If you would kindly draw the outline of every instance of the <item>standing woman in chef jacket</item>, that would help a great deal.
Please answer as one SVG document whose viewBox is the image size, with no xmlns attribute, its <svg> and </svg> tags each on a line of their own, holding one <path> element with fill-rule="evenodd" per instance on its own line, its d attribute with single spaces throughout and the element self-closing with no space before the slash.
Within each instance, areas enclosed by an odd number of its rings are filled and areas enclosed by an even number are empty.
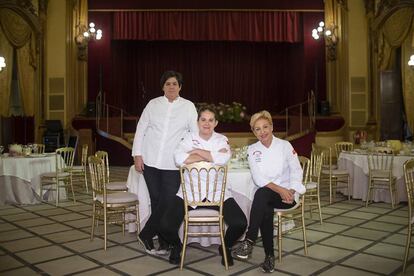
<svg viewBox="0 0 414 276">
<path fill-rule="evenodd" d="M 250 218 L 249 225 L 245 240 L 233 251 L 236 258 L 243 259 L 248 259 L 252 252 L 254 244 L 258 236 L 258 231 L 260 228 L 265 254 L 265 260 L 260 266 L 263 272 L 270 273 L 274 271 L 275 264 L 273 234 L 273 224 L 274 208 L 283 209 L 294 207 L 299 198 L 299 194 L 303 194 L 306 190 L 302 182 L 302 176 L 303 172 L 299 162 L 297 154 L 291 144 L 287 141 L 277 138 L 273 134 L 273 127 L 271 115 L 268 111 L 261 111 L 252 116 L 250 122 L 251 129 L 259 141 L 249 146 L 248 151 L 248 160 L 254 185 L 255 192 L 250 214 Z"/>
<path fill-rule="evenodd" d="M 144 227 L 139 235 L 139 239 L 144 246 L 147 253 L 152 254 L 167 254 L 169 245 L 159 238 L 159 249 L 155 250 L 153 241 L 153 237 L 159 234 L 158 231 L 160 219 L 165 210 L 165 206 L 166 198 L 173 196 L 177 193 L 180 183 L 180 178 L 179 169 L 176 167 L 173 156 L 174 151 L 179 143 L 186 134 L 191 131 L 198 131 L 197 122 L 197 113 L 194 103 L 179 96 L 182 87 L 183 81 L 182 75 L 178 72 L 172 71 L 167 71 L 163 73 L 160 81 L 160 85 L 165 95 L 153 99 L 147 104 L 140 118 L 137 126 L 132 149 L 132 154 L 136 171 L 143 174 L 149 192 L 151 204 L 151 215 Z"/>
</svg>

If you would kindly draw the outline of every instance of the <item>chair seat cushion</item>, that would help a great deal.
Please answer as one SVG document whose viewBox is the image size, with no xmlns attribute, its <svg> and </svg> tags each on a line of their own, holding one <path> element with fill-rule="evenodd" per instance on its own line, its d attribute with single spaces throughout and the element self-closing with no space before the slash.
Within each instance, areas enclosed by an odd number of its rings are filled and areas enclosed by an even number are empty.
<svg viewBox="0 0 414 276">
<path fill-rule="evenodd" d="M 292 207 L 287 209 L 276 209 L 275 207 L 274 212 L 283 212 L 281 213 L 291 211 L 296 209 L 301 205 L 300 202 L 300 201 L 296 203 L 297 204 Z"/>
<path fill-rule="evenodd" d="M 200 207 L 196 209 L 194 209 L 189 211 L 189 215 L 193 217 L 208 216 L 218 216 L 219 212 L 216 210 L 204 208 L 200 208 Z"/>
<path fill-rule="evenodd" d="M 58 175 L 58 177 L 69 177 L 70 175 L 70 173 L 66 172 L 59 172 L 61 173 L 56 174 L 56 172 L 46 172 L 48 173 L 43 173 L 39 176 L 43 177 L 52 178 L 57 177 L 55 176 Z"/>
<path fill-rule="evenodd" d="M 329 170 L 329 165 L 322 165 L 322 169 Z M 337 169 L 337 165 L 332 164 L 331 167 L 333 169 Z"/>
<path fill-rule="evenodd" d="M 332 175 L 347 175 L 348 173 L 348 171 L 346 170 L 333 169 L 331 172 L 332 172 Z M 330 172 L 329 169 L 324 169 L 326 170 L 322 170 L 322 174 L 328 174 L 328 176 Z"/>
<path fill-rule="evenodd" d="M 219 211 L 211 209 L 201 208 L 196 208 L 198 209 L 190 210 L 189 213 L 189 222 L 218 222 L 219 220 Z"/>
<path fill-rule="evenodd" d="M 315 182 L 307 182 L 305 186 L 307 190 L 316 189 L 318 184 Z"/>
<path fill-rule="evenodd" d="M 371 177 L 380 178 L 389 178 L 389 171 L 381 170 L 371 170 Z"/>
<path fill-rule="evenodd" d="M 136 201 L 138 201 L 138 196 L 135 194 L 128 192 L 117 192 L 115 193 L 111 193 L 107 194 L 107 203 L 113 204 L 128 203 Z M 102 203 L 103 203 L 103 195 L 97 195 L 96 198 L 96 200 Z"/>
<path fill-rule="evenodd" d="M 81 166 L 73 166 L 72 168 L 72 172 L 79 171 L 84 172 L 85 171 L 85 167 Z"/>
<path fill-rule="evenodd" d="M 126 182 L 121 182 L 122 181 L 118 182 L 111 182 L 106 185 L 106 189 L 109 190 L 113 191 L 114 190 L 119 190 L 117 191 L 126 190 L 124 191 L 128 190 L 127 185 L 126 187 Z"/>
</svg>

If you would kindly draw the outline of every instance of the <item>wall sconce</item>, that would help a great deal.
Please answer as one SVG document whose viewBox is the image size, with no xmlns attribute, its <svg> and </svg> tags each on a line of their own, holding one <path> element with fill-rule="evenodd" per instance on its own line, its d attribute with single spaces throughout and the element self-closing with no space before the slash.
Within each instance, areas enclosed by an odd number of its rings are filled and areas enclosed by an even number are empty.
<svg viewBox="0 0 414 276">
<path fill-rule="evenodd" d="M 86 51 L 89 41 L 102 39 L 103 34 L 101 29 L 96 29 L 95 27 L 95 23 L 91 22 L 90 24 L 89 22 L 89 28 L 88 28 L 84 25 L 80 25 L 78 26 L 79 32 L 77 36 L 75 37 L 75 41 L 78 47 L 78 59 L 87 61 L 87 53 Z"/>
<path fill-rule="evenodd" d="M 321 37 L 325 37 L 325 42 L 327 49 L 327 57 L 329 61 L 333 61 L 336 60 L 336 47 L 338 40 L 334 32 L 336 28 L 337 27 L 333 25 L 330 27 L 326 27 L 324 22 L 322 20 L 317 28 L 312 30 L 312 37 L 316 40 L 317 40 Z"/>
<path fill-rule="evenodd" d="M 5 58 L 2 56 L 0 56 L 0 72 L 4 70 L 2 69 L 6 67 Z"/>
<path fill-rule="evenodd" d="M 408 62 L 408 66 L 413 69 L 414 69 L 414 53 L 412 56 L 411 54 L 409 61 Z"/>
</svg>

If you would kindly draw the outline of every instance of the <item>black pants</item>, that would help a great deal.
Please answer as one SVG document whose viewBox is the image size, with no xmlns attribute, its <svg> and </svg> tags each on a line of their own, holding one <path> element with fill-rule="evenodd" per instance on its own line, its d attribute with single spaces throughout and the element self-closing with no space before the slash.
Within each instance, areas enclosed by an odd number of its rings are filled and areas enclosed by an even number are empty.
<svg viewBox="0 0 414 276">
<path fill-rule="evenodd" d="M 185 213 L 184 210 L 184 202 L 182 198 L 176 196 L 169 199 L 168 207 L 161 220 L 160 227 L 160 232 L 164 239 L 173 245 L 177 245 L 181 243 L 178 233 L 180 225 L 182 224 Z M 224 221 L 228 227 L 225 236 L 225 243 L 226 247 L 231 248 L 244 232 L 247 226 L 247 221 L 243 212 L 233 198 L 225 199 L 223 206 L 223 211 Z M 201 207 L 205 209 L 209 207 Z"/>
<path fill-rule="evenodd" d="M 180 183 L 180 174 L 178 170 L 162 170 L 144 165 L 144 171 L 143 173 L 149 193 L 150 197 L 151 205 L 151 215 L 144 227 L 140 233 L 140 238 L 145 240 L 152 239 L 154 236 L 159 234 L 159 226 L 160 220 L 162 216 L 166 209 L 167 198 L 171 198 L 177 194 Z"/>
<path fill-rule="evenodd" d="M 250 221 L 247 233 L 246 234 L 246 238 L 254 242 L 255 242 L 258 236 L 259 227 L 261 232 L 264 249 L 266 255 L 274 255 L 273 231 L 274 227 L 273 220 L 274 212 L 274 208 L 283 209 L 287 209 L 292 207 L 297 204 L 294 202 L 291 204 L 283 203 L 280 195 L 272 190 L 266 187 L 262 187 L 257 190 L 254 197 L 250 214 Z"/>
</svg>

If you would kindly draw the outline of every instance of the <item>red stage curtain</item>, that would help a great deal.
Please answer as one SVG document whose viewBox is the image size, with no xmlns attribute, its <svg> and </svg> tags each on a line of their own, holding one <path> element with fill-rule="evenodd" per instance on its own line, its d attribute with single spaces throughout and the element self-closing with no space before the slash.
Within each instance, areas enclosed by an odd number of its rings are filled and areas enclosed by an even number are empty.
<svg viewBox="0 0 414 276">
<path fill-rule="evenodd" d="M 287 42 L 294 43 L 301 42 L 303 34 L 301 18 L 301 14 L 297 12 L 283 11 L 251 11 L 247 12 L 227 11 L 223 12 L 219 11 L 202 11 L 196 12 L 174 11 L 163 12 L 143 11 L 122 11 L 113 13 L 113 31 L 112 38 L 116 40 L 163 40 L 206 41 L 243 41 L 266 42 Z"/>
<path fill-rule="evenodd" d="M 304 101 L 307 97 L 304 88 L 303 44 L 275 43 L 219 42 L 195 42 L 173 41 L 168 42 L 156 41 L 152 42 L 140 41 L 112 41 L 112 88 L 107 91 L 106 98 L 111 104 L 125 108 L 130 114 L 140 114 L 143 108 L 149 100 L 163 94 L 159 84 L 159 78 L 163 71 L 171 69 L 184 73 L 184 85 L 181 92 L 182 96 L 195 102 L 228 103 L 236 101 L 246 105 L 249 113 L 264 109 L 279 111 L 288 106 Z"/>
</svg>

